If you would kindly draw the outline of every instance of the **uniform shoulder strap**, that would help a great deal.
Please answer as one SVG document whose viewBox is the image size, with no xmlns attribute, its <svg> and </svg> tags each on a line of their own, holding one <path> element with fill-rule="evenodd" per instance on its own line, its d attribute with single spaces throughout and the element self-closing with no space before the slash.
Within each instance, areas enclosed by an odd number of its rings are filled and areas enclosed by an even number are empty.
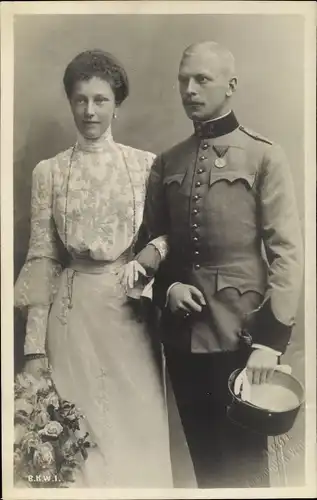
<svg viewBox="0 0 317 500">
<path fill-rule="evenodd" d="M 266 143 L 272 145 L 273 143 L 273 142 L 266 138 L 256 133 L 251 130 L 244 127 L 245 126 L 240 125 L 239 128 L 242 132 L 246 134 L 252 138 L 258 141 Z"/>
</svg>

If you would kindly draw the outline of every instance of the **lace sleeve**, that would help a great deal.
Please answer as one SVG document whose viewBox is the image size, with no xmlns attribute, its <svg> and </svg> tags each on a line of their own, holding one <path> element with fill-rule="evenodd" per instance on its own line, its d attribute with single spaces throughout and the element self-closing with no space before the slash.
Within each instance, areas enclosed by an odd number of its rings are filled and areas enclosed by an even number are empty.
<svg viewBox="0 0 317 500">
<path fill-rule="evenodd" d="M 50 307 L 48 306 L 33 306 L 28 308 L 28 312 L 26 328 L 26 334 L 24 348 L 24 354 L 45 353 L 46 334 L 47 324 Z"/>
<path fill-rule="evenodd" d="M 33 172 L 31 204 L 31 231 L 28 255 L 25 263 L 19 275 L 15 285 L 15 298 L 14 305 L 18 308 L 27 308 L 27 317 L 26 334 L 24 348 L 25 354 L 38 353 L 44 353 L 48 317 L 50 306 L 57 291 L 62 267 L 59 257 L 59 241 L 52 214 L 52 177 L 49 161 L 44 161 L 37 165 Z"/>
<path fill-rule="evenodd" d="M 42 305 L 47 305 L 51 304 L 58 287 L 59 278 L 62 268 L 59 258 L 58 243 L 58 237 L 52 214 L 52 178 L 49 161 L 44 161 L 37 165 L 33 172 L 31 206 L 31 231 L 28 255 L 25 263 L 18 277 L 15 287 L 15 306 L 21 308 L 25 306 Z"/>
<path fill-rule="evenodd" d="M 160 255 L 161 259 L 161 261 L 165 260 L 169 250 L 167 235 L 163 235 L 154 239 L 147 244 L 149 245 L 153 245 L 158 251 Z"/>
</svg>

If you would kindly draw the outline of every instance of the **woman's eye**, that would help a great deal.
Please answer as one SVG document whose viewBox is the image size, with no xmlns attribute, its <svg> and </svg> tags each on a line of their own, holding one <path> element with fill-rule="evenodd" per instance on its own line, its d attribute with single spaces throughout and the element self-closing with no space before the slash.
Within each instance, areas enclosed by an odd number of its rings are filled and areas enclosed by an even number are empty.
<svg viewBox="0 0 317 500">
<path fill-rule="evenodd" d="M 100 105 L 101 104 L 105 103 L 107 100 L 108 99 L 101 97 L 99 97 L 95 99 L 95 102 Z"/>
</svg>

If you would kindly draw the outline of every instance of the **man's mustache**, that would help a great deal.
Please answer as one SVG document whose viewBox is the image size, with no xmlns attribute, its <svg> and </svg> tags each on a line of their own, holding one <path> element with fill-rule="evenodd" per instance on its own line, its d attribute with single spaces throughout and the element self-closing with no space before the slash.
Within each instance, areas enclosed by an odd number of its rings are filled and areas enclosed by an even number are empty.
<svg viewBox="0 0 317 500">
<path fill-rule="evenodd" d="M 182 100 L 183 104 L 205 104 L 201 101 L 196 100 L 185 98 L 183 99 Z"/>
</svg>

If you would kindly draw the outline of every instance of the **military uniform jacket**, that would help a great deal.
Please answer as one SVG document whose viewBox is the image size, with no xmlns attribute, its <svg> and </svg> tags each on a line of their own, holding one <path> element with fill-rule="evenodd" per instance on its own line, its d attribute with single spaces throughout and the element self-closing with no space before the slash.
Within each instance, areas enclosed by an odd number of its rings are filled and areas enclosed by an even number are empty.
<svg viewBox="0 0 317 500">
<path fill-rule="evenodd" d="M 150 174 L 144 213 L 144 223 L 148 240 L 164 234 L 168 234 L 170 249 L 169 258 L 162 264 L 156 280 L 155 296 L 163 308 L 162 323 L 163 340 L 194 352 L 209 352 L 238 349 L 241 332 L 248 331 L 253 342 L 268 346 L 282 352 L 286 349 L 295 320 L 302 279 L 302 240 L 290 168 L 281 147 L 239 125 L 233 112 L 217 120 L 195 125 L 195 134 L 156 158 Z M 175 281 L 194 285 L 204 294 L 206 305 L 201 313 L 193 313 L 188 317 L 171 313 L 163 306 L 167 289 Z"/>
</svg>

